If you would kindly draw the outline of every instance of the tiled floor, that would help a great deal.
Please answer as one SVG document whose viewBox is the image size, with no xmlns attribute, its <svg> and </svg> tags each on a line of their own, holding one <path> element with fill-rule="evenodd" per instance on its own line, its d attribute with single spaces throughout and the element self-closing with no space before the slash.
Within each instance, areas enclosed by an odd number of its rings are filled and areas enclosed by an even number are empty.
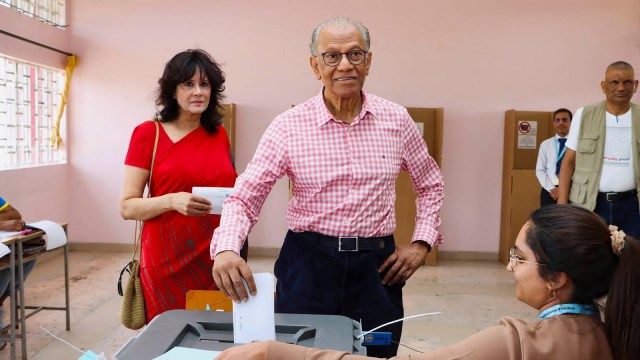
<svg viewBox="0 0 640 360">
<path fill-rule="evenodd" d="M 508 315 L 534 319 L 536 312 L 514 299 L 513 278 L 499 262 L 440 261 L 438 267 L 423 267 L 416 272 L 405 288 L 405 311 L 407 316 L 427 312 L 442 311 L 440 315 L 416 318 L 405 322 L 402 343 L 416 350 L 424 351 L 455 342 L 483 328 L 496 324 L 501 316 Z M 129 330 L 120 325 L 118 316 L 121 297 L 116 293 L 116 282 L 120 270 L 130 257 L 130 253 L 72 251 L 70 255 L 71 301 L 71 330 L 66 332 L 64 311 L 42 311 L 27 320 L 28 358 L 36 360 L 78 359 L 81 355 L 79 351 L 47 334 L 40 326 L 50 331 L 74 346 L 83 350 L 90 349 L 97 353 L 104 352 L 109 360 L 129 338 L 136 335 L 138 331 Z M 25 298 L 29 304 L 60 306 L 64 304 L 63 262 L 61 256 L 39 262 L 27 282 Z M 274 258 L 252 258 L 249 263 L 254 272 L 272 271 Z M 0 352 L 0 359 L 9 359 L 9 346 Z M 416 353 L 408 348 L 401 347 L 400 353 Z"/>
</svg>

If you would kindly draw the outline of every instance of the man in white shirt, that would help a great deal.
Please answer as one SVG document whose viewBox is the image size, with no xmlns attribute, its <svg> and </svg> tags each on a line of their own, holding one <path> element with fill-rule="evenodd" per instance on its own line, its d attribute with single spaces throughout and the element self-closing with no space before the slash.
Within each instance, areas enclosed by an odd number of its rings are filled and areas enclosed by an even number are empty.
<svg viewBox="0 0 640 360">
<path fill-rule="evenodd" d="M 555 204 L 558 198 L 559 173 L 566 149 L 565 145 L 567 136 L 571 125 L 572 117 L 572 113 L 568 109 L 562 108 L 554 112 L 553 126 L 556 134 L 554 137 L 544 140 L 540 145 L 536 167 L 536 175 L 541 186 L 540 201 L 540 207 Z"/>
<path fill-rule="evenodd" d="M 601 83 L 601 88 L 606 97 L 605 101 L 583 107 L 577 110 L 566 143 L 567 148 L 560 175 L 558 204 L 565 204 L 570 202 L 596 212 L 606 223 L 617 226 L 627 234 L 640 239 L 640 215 L 638 193 L 640 186 L 640 105 L 632 103 L 631 99 L 637 90 L 638 83 L 632 66 L 624 61 L 617 61 L 608 66 L 605 75 L 605 79 Z"/>
</svg>

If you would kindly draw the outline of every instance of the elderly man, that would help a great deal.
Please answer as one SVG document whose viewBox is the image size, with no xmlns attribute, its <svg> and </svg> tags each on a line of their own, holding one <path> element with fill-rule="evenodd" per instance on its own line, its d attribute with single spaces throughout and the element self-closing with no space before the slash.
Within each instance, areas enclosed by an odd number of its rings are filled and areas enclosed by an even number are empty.
<svg viewBox="0 0 640 360">
<path fill-rule="evenodd" d="M 256 292 L 251 270 L 239 256 L 240 248 L 274 183 L 286 174 L 293 182 L 293 196 L 287 211 L 288 231 L 274 270 L 277 278 L 276 312 L 344 315 L 362 322 L 365 331 L 403 316 L 402 286 L 423 263 L 431 247 L 441 242 L 439 210 L 443 199 L 442 176 L 434 160 L 429 156 L 425 142 L 405 108 L 361 90 L 372 63 L 369 32 L 359 21 L 337 17 L 320 25 L 312 33 L 310 65 L 316 77 L 324 86 L 318 95 L 276 117 L 265 133 L 247 170 L 237 179 L 234 192 L 225 203 L 220 226 L 214 233 L 210 252 L 214 260 L 213 275 L 218 287 L 235 301 L 248 300 L 243 278 L 251 294 Z M 396 248 L 392 234 L 395 229 L 395 182 L 400 170 L 408 170 L 418 195 L 416 225 L 411 245 Z M 394 345 L 369 347 L 368 354 L 389 358 L 396 354 L 402 328 L 401 322 L 380 330 L 391 331 Z"/>
<path fill-rule="evenodd" d="M 556 134 L 551 138 L 544 140 L 540 145 L 536 167 L 536 175 L 542 188 L 540 196 L 540 207 L 555 204 L 558 197 L 559 174 L 566 149 L 565 145 L 567 136 L 571 125 L 572 117 L 572 113 L 568 109 L 562 108 L 554 112 L 553 128 Z"/>
<path fill-rule="evenodd" d="M 576 112 L 566 145 L 567 148 L 560 175 L 559 198 L 558 203 L 563 204 L 570 202 L 596 212 L 609 224 L 616 225 L 629 235 L 640 238 L 640 210 L 638 196 L 640 185 L 640 107 L 630 101 L 638 86 L 632 66 L 626 62 L 618 61 L 608 66 L 601 87 L 606 99 L 602 102 L 580 108 Z"/>
</svg>

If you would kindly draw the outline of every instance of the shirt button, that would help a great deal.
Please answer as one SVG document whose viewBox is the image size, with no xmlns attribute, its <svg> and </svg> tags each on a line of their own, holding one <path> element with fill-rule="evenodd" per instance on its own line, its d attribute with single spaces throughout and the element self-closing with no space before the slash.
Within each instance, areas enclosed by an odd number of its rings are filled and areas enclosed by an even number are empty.
<svg viewBox="0 0 640 360">
<path fill-rule="evenodd" d="M 350 223 L 350 221 L 348 220 L 344 220 L 343 223 L 345 225 L 349 225 Z"/>
</svg>

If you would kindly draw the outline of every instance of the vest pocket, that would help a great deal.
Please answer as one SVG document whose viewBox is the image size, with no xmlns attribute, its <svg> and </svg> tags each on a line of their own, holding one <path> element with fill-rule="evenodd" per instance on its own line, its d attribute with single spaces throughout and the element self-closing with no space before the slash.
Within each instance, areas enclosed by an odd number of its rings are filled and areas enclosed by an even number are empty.
<svg viewBox="0 0 640 360">
<path fill-rule="evenodd" d="M 578 152 L 592 154 L 594 153 L 596 149 L 597 141 L 599 134 L 585 134 L 579 139 L 578 144 Z"/>
<path fill-rule="evenodd" d="M 572 185 L 570 189 L 569 198 L 570 203 L 579 204 L 584 204 L 586 201 L 587 186 L 589 178 L 588 174 L 581 173 L 580 174 L 577 169 L 573 176 L 572 181 Z"/>
</svg>

